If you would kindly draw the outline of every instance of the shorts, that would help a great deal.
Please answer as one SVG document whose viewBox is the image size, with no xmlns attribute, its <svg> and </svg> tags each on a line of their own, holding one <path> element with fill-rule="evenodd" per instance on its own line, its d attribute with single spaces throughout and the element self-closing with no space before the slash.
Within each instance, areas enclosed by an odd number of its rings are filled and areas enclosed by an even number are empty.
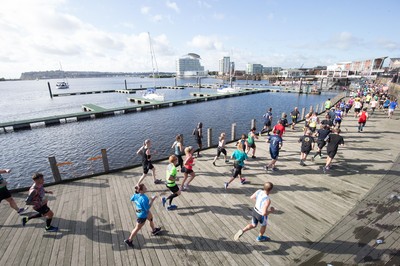
<svg viewBox="0 0 400 266">
<path fill-rule="evenodd" d="M 3 187 L 5 188 L 1 188 L 0 191 L 0 203 L 3 199 L 7 199 L 11 197 L 11 194 L 7 188 L 8 187 Z"/>
<path fill-rule="evenodd" d="M 194 172 L 192 169 L 189 169 L 185 167 L 185 168 L 184 172 L 188 174 L 190 174 Z"/>
<path fill-rule="evenodd" d="M 223 153 L 226 157 L 227 153 L 225 148 L 218 147 L 217 150 L 217 157 L 219 157 L 221 153 Z"/>
<path fill-rule="evenodd" d="M 355 107 L 354 112 L 359 113 L 361 110 L 361 108 L 356 108 Z"/>
<path fill-rule="evenodd" d="M 390 113 L 394 113 L 394 109 L 389 108 L 388 111 Z"/>
<path fill-rule="evenodd" d="M 297 117 L 292 117 L 291 120 L 292 118 L 292 123 L 296 124 L 297 122 Z"/>
<path fill-rule="evenodd" d="M 259 222 L 260 224 L 260 226 L 266 226 L 267 224 L 267 222 L 268 216 L 263 216 L 260 214 L 254 209 L 253 208 L 252 215 L 252 225 L 257 226 Z"/>
<path fill-rule="evenodd" d="M 197 141 L 196 142 L 199 146 L 202 145 L 202 139 L 200 138 L 195 140 Z"/>
<path fill-rule="evenodd" d="M 251 148 L 255 149 L 256 147 L 255 143 L 251 143 L 253 144 L 248 144 L 248 147 Z"/>
<path fill-rule="evenodd" d="M 326 145 L 326 141 L 322 140 L 317 140 L 317 145 L 319 149 L 321 149 Z"/>
<path fill-rule="evenodd" d="M 167 186 L 168 189 L 173 193 L 175 193 L 179 191 L 179 187 L 175 184 L 175 186 L 169 187 Z"/>
<path fill-rule="evenodd" d="M 46 205 L 48 204 L 44 204 L 44 205 L 37 209 L 34 210 L 36 211 L 42 215 L 44 215 L 50 211 L 50 208 Z"/>
<path fill-rule="evenodd" d="M 154 167 L 151 162 L 146 163 L 148 164 L 143 164 L 143 174 L 147 174 L 149 171 L 149 170 L 154 168 Z"/>
<path fill-rule="evenodd" d="M 327 150 L 328 157 L 332 159 L 334 158 L 337 152 L 337 150 Z"/>
<path fill-rule="evenodd" d="M 301 153 L 303 153 L 307 155 L 309 154 L 311 150 L 309 149 L 301 149 Z"/>
<path fill-rule="evenodd" d="M 242 169 L 243 167 L 239 165 L 234 168 L 233 178 L 235 178 L 242 174 Z"/>
<path fill-rule="evenodd" d="M 273 160 L 277 160 L 279 155 L 279 150 L 274 150 L 270 149 L 269 152 L 270 150 L 270 155 Z"/>
<path fill-rule="evenodd" d="M 137 218 L 137 220 L 136 220 L 138 224 L 144 224 L 146 222 L 147 218 L 148 217 L 144 218 Z"/>
<path fill-rule="evenodd" d="M 265 123 L 264 121 L 264 126 L 269 127 L 271 126 L 271 121 L 266 121 Z"/>
</svg>

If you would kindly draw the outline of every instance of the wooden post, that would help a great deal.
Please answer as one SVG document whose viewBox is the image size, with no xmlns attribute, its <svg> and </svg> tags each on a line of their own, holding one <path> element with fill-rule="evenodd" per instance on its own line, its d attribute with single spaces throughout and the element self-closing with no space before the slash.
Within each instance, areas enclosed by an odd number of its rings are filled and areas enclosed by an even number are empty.
<svg viewBox="0 0 400 266">
<path fill-rule="evenodd" d="M 235 123 L 233 123 L 231 129 L 231 139 L 232 141 L 236 140 L 236 128 L 237 124 Z"/>
<path fill-rule="evenodd" d="M 207 130 L 208 136 L 207 134 L 207 139 L 208 147 L 211 147 L 212 145 L 212 128 L 208 128 Z"/>
<path fill-rule="evenodd" d="M 301 119 L 299 120 L 303 120 L 305 116 L 305 109 L 303 106 L 301 114 Z"/>
<path fill-rule="evenodd" d="M 48 84 L 49 94 L 50 94 L 50 98 L 53 99 L 53 97 L 51 89 L 50 82 L 46 83 Z"/>
<path fill-rule="evenodd" d="M 127 90 L 127 82 L 125 78 L 124 82 L 125 86 L 125 90 Z"/>
<path fill-rule="evenodd" d="M 255 128 L 256 126 L 256 119 L 252 119 L 251 122 L 251 128 Z"/>
<path fill-rule="evenodd" d="M 317 104 L 315 108 L 315 111 L 318 115 L 319 111 L 319 104 Z"/>
<path fill-rule="evenodd" d="M 54 156 L 50 157 L 48 157 L 48 158 L 53 175 L 54 181 L 57 183 L 61 182 L 61 177 L 57 164 L 56 160 Z"/>
<path fill-rule="evenodd" d="M 104 170 L 107 174 L 109 171 L 109 166 L 107 154 L 107 150 L 105 149 L 101 149 L 102 158 L 104 169 Z"/>
<path fill-rule="evenodd" d="M 309 111 L 309 112 L 313 112 L 313 106 L 311 104 Z"/>
</svg>

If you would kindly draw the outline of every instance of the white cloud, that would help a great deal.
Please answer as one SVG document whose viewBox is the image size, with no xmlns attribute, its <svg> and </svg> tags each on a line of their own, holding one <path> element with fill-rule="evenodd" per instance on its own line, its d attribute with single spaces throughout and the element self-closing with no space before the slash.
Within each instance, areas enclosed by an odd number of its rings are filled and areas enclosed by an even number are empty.
<svg viewBox="0 0 400 266">
<path fill-rule="evenodd" d="M 174 10 L 178 13 L 180 13 L 180 10 L 176 2 L 167 1 L 166 4 L 167 7 Z"/>
<path fill-rule="evenodd" d="M 214 19 L 219 20 L 223 20 L 225 18 L 225 14 L 221 13 L 214 13 L 213 15 Z"/>
<path fill-rule="evenodd" d="M 149 14 L 150 9 L 151 8 L 147 6 L 143 6 L 142 8 L 141 6 L 140 12 L 145 15 Z"/>
<path fill-rule="evenodd" d="M 217 38 L 219 37 L 211 36 L 206 36 L 198 35 L 194 37 L 193 37 L 191 41 L 187 44 L 192 47 L 197 48 L 208 50 L 219 50 L 223 49 L 223 45 L 221 41 Z"/>
<path fill-rule="evenodd" d="M 208 2 L 199 0 L 200 1 L 197 1 L 199 6 L 201 7 L 210 8 L 212 7 Z"/>
<path fill-rule="evenodd" d="M 157 14 L 151 17 L 152 21 L 157 22 L 159 22 L 163 20 L 163 16 L 159 14 Z"/>
</svg>

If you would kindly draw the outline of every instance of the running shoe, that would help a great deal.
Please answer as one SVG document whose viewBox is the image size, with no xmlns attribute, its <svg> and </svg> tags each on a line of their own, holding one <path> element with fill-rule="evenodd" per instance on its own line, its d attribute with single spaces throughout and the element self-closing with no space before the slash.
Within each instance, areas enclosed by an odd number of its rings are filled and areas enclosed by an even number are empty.
<svg viewBox="0 0 400 266">
<path fill-rule="evenodd" d="M 268 168 L 268 166 L 263 166 L 263 169 L 266 171 L 268 171 L 269 166 Z"/>
<path fill-rule="evenodd" d="M 253 155 L 251 158 L 255 159 L 257 157 Z"/>
<path fill-rule="evenodd" d="M 215 162 L 211 163 L 215 166 L 216 166 Z"/>
<path fill-rule="evenodd" d="M 245 184 L 246 180 L 245 178 L 241 178 L 240 181 L 242 185 Z"/>
<path fill-rule="evenodd" d="M 300 160 L 300 165 L 302 166 L 306 166 L 306 165 L 303 160 Z"/>
<path fill-rule="evenodd" d="M 269 241 L 271 239 L 269 237 L 265 236 L 259 236 L 255 239 L 259 242 L 265 241 Z"/>
<path fill-rule="evenodd" d="M 45 231 L 48 232 L 57 232 L 58 231 L 58 227 L 50 226 L 49 227 L 45 227 Z"/>
<path fill-rule="evenodd" d="M 271 169 L 273 170 L 271 171 L 278 171 L 279 169 L 275 167 Z"/>
<path fill-rule="evenodd" d="M 125 244 L 132 248 L 134 247 L 133 242 L 131 240 L 127 239 L 125 239 L 124 242 Z"/>
<path fill-rule="evenodd" d="M 161 230 L 161 228 L 159 227 L 157 228 L 156 228 L 152 231 L 151 235 L 152 233 L 153 236 L 158 234 Z"/>
<path fill-rule="evenodd" d="M 25 226 L 28 221 L 28 217 L 22 217 L 21 222 L 22 220 L 22 225 Z"/>
<path fill-rule="evenodd" d="M 20 209 L 16 212 L 19 214 L 20 214 L 20 215 L 28 209 L 28 207 L 23 207 L 25 208 L 18 208 Z"/>
<path fill-rule="evenodd" d="M 228 163 L 230 161 L 227 159 L 226 158 L 225 163 Z"/>
<path fill-rule="evenodd" d="M 311 158 L 312 163 L 313 161 L 314 163 L 314 159 L 315 159 L 313 155 Z"/>
<path fill-rule="evenodd" d="M 176 210 L 177 208 L 177 206 L 175 205 L 171 205 L 167 207 L 167 210 L 170 210 L 168 211 L 172 210 Z"/>
<path fill-rule="evenodd" d="M 234 239 L 236 242 L 243 234 L 244 233 L 243 230 L 240 230 L 235 234 Z"/>
<path fill-rule="evenodd" d="M 154 180 L 154 184 L 161 184 L 162 182 L 163 181 L 159 179 L 155 179 L 157 180 Z"/>
<path fill-rule="evenodd" d="M 165 197 L 161 197 L 163 198 L 161 199 L 163 207 L 165 207 L 166 201 L 167 201 Z"/>
<path fill-rule="evenodd" d="M 227 189 L 228 187 L 228 183 L 226 182 L 224 182 L 224 188 Z"/>
</svg>

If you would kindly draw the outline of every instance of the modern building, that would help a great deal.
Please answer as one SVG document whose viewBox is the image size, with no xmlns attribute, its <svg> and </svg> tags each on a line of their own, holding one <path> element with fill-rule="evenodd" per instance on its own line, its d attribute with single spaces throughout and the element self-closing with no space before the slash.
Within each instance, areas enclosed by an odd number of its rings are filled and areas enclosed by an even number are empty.
<svg viewBox="0 0 400 266">
<path fill-rule="evenodd" d="M 179 77 L 203 77 L 208 75 L 208 71 L 205 71 L 203 66 L 201 66 L 200 61 L 200 56 L 194 53 L 190 53 L 188 54 L 183 56 L 176 61 L 176 76 Z"/>
<path fill-rule="evenodd" d="M 247 63 L 246 66 L 246 74 L 250 75 L 263 74 L 263 65 L 259 64 L 257 64 Z"/>
<path fill-rule="evenodd" d="M 279 72 L 278 77 L 286 79 L 292 79 L 301 78 L 305 76 L 305 72 L 299 69 L 285 69 L 280 71 Z"/>
<path fill-rule="evenodd" d="M 389 67 L 389 71 L 395 70 L 400 68 L 400 58 L 390 58 Z"/>
<path fill-rule="evenodd" d="M 277 74 L 283 69 L 280 67 L 263 67 L 263 74 L 270 75 Z"/>
<path fill-rule="evenodd" d="M 361 61 L 355 61 L 343 62 L 337 63 L 333 65 L 327 66 L 327 70 L 321 71 L 321 76 L 337 78 L 346 78 L 351 76 L 354 77 L 373 77 L 380 73 L 384 73 L 383 64 L 387 57 L 381 57 L 379 58 L 374 58 Z"/>
<path fill-rule="evenodd" d="M 231 66 L 230 57 L 223 57 L 223 58 L 219 60 L 219 75 L 229 75 L 230 72 L 231 74 Z"/>
</svg>

